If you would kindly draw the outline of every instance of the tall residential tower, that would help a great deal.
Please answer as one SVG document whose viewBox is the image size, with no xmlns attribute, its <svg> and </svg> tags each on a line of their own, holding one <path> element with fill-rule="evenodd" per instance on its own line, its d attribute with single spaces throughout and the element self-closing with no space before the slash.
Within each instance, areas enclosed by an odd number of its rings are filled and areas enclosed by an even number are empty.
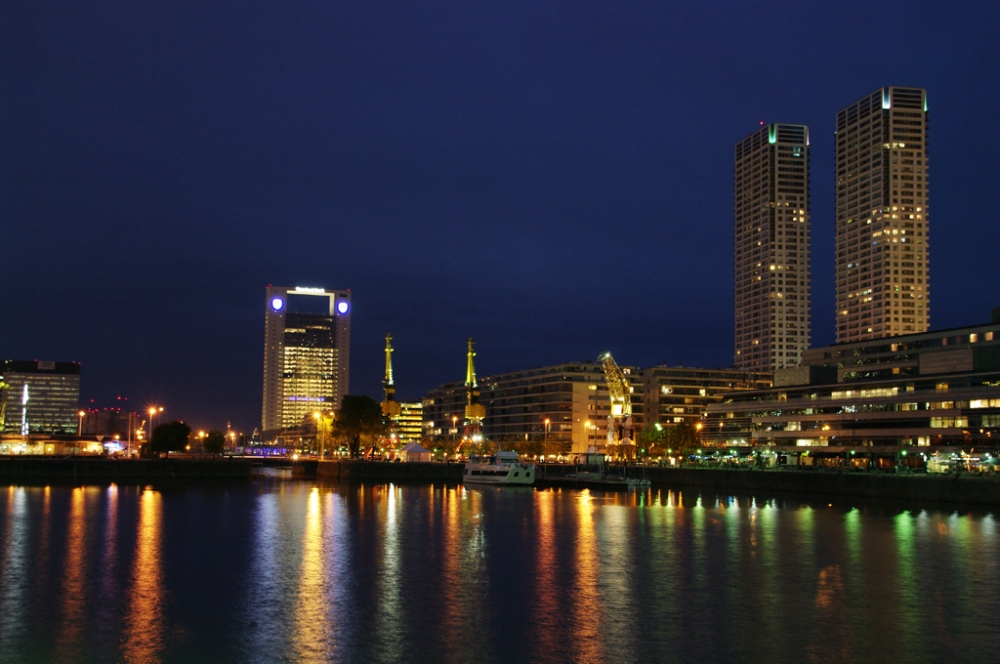
<svg viewBox="0 0 1000 664">
<path fill-rule="evenodd" d="M 268 286 L 266 304 L 263 400 L 263 431 L 276 430 L 301 426 L 304 419 L 316 412 L 328 412 L 338 408 L 348 389 L 349 379 L 350 323 L 351 306 L 349 290 L 328 291 L 318 288 Z"/>
<path fill-rule="evenodd" d="M 927 107 L 925 90 L 917 88 L 888 87 L 880 89 L 837 113 L 836 150 L 837 187 L 836 202 L 836 342 L 845 343 L 927 331 L 929 322 Z"/>
<path fill-rule="evenodd" d="M 753 372 L 798 365 L 810 342 L 810 227 L 809 204 L 809 128 L 802 125 L 769 124 L 736 144 L 734 169 L 735 189 L 734 203 L 735 271 L 735 367 Z"/>
</svg>

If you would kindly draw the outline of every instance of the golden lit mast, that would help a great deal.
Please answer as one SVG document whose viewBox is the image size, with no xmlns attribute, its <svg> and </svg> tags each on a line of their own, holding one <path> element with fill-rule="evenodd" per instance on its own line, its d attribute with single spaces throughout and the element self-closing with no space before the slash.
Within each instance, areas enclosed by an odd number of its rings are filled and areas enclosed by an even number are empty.
<svg viewBox="0 0 1000 664">
<path fill-rule="evenodd" d="M 394 349 L 391 345 L 392 338 L 391 334 L 386 334 L 385 359 L 385 375 L 383 380 L 384 396 L 384 400 L 381 405 L 383 414 L 387 417 L 392 418 L 398 417 L 400 413 L 400 407 L 399 403 L 395 401 L 395 390 L 392 363 L 392 353 Z"/>
<path fill-rule="evenodd" d="M 483 439 L 480 430 L 481 424 L 485 417 L 485 407 L 479 403 L 480 392 L 477 383 L 474 362 L 475 353 L 474 348 L 474 341 L 470 336 L 468 340 L 467 361 L 467 374 L 465 383 L 467 395 L 467 403 L 465 409 L 466 428 L 463 437 L 463 443 L 468 441 L 479 442 Z"/>
</svg>

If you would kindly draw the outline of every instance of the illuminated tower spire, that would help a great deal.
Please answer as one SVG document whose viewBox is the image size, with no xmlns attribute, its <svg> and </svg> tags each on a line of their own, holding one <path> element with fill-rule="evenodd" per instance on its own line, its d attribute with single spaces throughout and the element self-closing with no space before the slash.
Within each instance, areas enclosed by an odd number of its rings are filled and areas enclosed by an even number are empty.
<svg viewBox="0 0 1000 664">
<path fill-rule="evenodd" d="M 386 334 L 385 359 L 385 375 L 383 380 L 384 396 L 384 400 L 382 404 L 382 410 L 384 415 L 390 418 L 398 417 L 400 413 L 400 405 L 395 400 L 395 390 L 392 363 L 392 353 L 394 349 L 391 344 L 392 337 L 391 334 Z"/>
</svg>

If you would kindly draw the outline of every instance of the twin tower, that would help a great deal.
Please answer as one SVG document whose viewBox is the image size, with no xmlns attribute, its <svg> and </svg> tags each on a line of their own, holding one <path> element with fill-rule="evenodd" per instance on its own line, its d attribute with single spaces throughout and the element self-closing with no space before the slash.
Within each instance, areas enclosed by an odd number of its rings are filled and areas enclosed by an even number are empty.
<svg viewBox="0 0 1000 664">
<path fill-rule="evenodd" d="M 837 113 L 835 138 L 836 162 L 836 343 L 859 341 L 927 331 L 929 323 L 927 104 L 925 89 L 889 87 L 881 88 Z M 768 124 L 736 144 L 734 168 L 735 310 L 735 367 L 753 372 L 800 365 L 803 351 L 810 347 L 811 324 L 809 175 L 810 169 L 809 128 L 803 125 Z"/>
</svg>

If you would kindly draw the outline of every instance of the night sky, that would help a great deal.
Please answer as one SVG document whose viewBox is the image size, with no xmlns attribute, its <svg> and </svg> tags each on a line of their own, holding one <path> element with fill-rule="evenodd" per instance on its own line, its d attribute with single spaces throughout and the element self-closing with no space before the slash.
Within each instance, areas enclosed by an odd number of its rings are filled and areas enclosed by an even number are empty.
<svg viewBox="0 0 1000 664">
<path fill-rule="evenodd" d="M 833 343 L 833 134 L 836 111 L 886 84 L 926 87 L 930 112 L 931 321 L 934 329 L 984 322 L 1000 300 L 996 179 L 1000 140 L 1000 2 L 985 2 L 468 2 L 196 1 L 84 2 L 3 2 L 0 13 L 0 358 L 81 361 L 83 403 L 109 407 L 122 394 L 137 408 L 153 403 L 199 427 L 259 426 L 266 284 L 352 289 L 352 392 L 381 396 L 383 334 L 393 332 L 398 397 L 418 398 L 436 384 L 464 377 L 466 337 L 477 339 L 479 375 L 585 359 L 610 349 L 621 364 L 732 365 L 732 146 L 764 122 L 807 123 L 812 136 L 813 346 Z"/>
</svg>

